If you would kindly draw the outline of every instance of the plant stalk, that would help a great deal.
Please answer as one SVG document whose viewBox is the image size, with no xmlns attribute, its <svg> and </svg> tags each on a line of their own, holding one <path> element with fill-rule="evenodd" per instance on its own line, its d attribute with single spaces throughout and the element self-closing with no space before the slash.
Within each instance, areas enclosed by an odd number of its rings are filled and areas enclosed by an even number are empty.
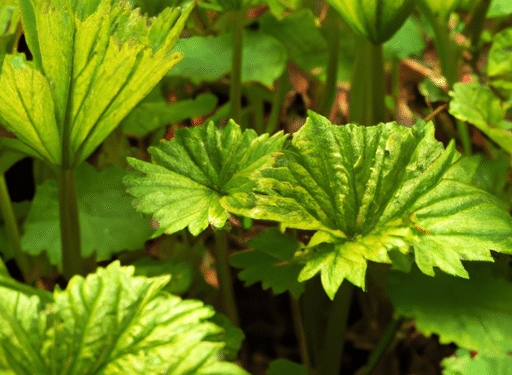
<svg viewBox="0 0 512 375">
<path fill-rule="evenodd" d="M 9 194 L 4 174 L 0 174 L 0 207 L 3 219 L 4 219 L 7 238 L 10 246 L 13 251 L 15 260 L 22 274 L 25 281 L 30 281 L 31 264 L 29 256 L 22 249 L 20 241 L 20 235 L 16 217 Z"/>
<path fill-rule="evenodd" d="M 242 97 L 242 86 L 241 81 L 243 54 L 243 44 L 244 22 L 244 14 L 242 10 L 233 11 L 233 22 L 232 37 L 233 49 L 232 64 L 230 86 L 231 117 L 237 124 L 240 124 L 242 119 L 241 101 Z"/>
<path fill-rule="evenodd" d="M 405 318 L 397 313 L 395 313 L 391 321 L 388 325 L 385 332 L 370 355 L 366 366 L 365 366 L 361 375 L 367 375 L 371 374 L 374 369 L 379 362 L 382 357 L 385 353 L 394 338 L 395 338 L 396 334 L 400 329 L 405 320 Z"/>
<path fill-rule="evenodd" d="M 292 297 L 290 293 L 290 303 L 291 307 L 294 326 L 296 335 L 299 345 L 301 355 L 302 363 L 309 370 L 311 366 L 307 345 L 307 341 L 302 319 L 302 315 L 300 309 L 299 301 Z"/>
<path fill-rule="evenodd" d="M 319 113 L 325 117 L 329 117 L 336 95 L 338 67 L 340 40 L 341 34 L 340 29 L 341 21 L 338 12 L 331 7 L 328 10 L 325 21 L 322 28 L 329 42 L 329 50 L 328 61 L 326 71 L 326 79 L 324 88 L 321 97 L 319 109 Z"/>
<path fill-rule="evenodd" d="M 95 269 L 94 256 L 88 259 L 83 259 L 81 252 L 80 231 L 79 224 L 78 209 L 74 179 L 74 175 L 73 170 L 63 169 L 58 176 L 59 188 L 59 198 L 60 220 L 62 251 L 62 258 L 63 276 L 68 280 L 76 274 L 84 276 Z"/>
<path fill-rule="evenodd" d="M 342 361 L 345 338 L 354 286 L 345 279 L 337 292 L 330 308 L 322 349 L 320 360 L 320 368 L 319 375 L 331 375 L 340 373 Z"/>
<path fill-rule="evenodd" d="M 228 244 L 226 232 L 219 230 L 214 230 L 215 240 L 215 248 L 214 246 L 217 274 L 219 282 L 220 292 L 223 302 L 224 310 L 226 315 L 235 326 L 239 327 L 239 320 L 235 300 L 230 267 L 228 263 Z"/>
<path fill-rule="evenodd" d="M 464 29 L 468 31 L 467 35 L 471 41 L 472 61 L 472 65 L 474 68 L 478 59 L 478 53 L 480 45 L 480 40 L 483 28 L 487 13 L 491 3 L 491 0 L 480 0 L 475 7 L 472 12 L 472 16 L 470 21 Z"/>
<path fill-rule="evenodd" d="M 278 128 L 280 116 L 289 83 L 288 82 L 288 72 L 286 68 L 276 83 L 276 91 L 275 91 L 272 103 L 272 107 L 268 122 L 266 128 L 266 133 L 273 134 Z"/>
<path fill-rule="evenodd" d="M 448 20 L 434 15 L 428 6 L 424 5 L 420 1 L 421 10 L 425 16 L 429 19 L 435 35 L 434 42 L 438 56 L 442 72 L 446 80 L 448 87 L 451 89 L 458 80 L 458 67 L 461 55 L 459 47 L 450 38 L 448 24 Z M 469 157 L 472 153 L 472 145 L 468 127 L 466 123 L 460 120 L 456 120 L 456 125 L 465 155 Z"/>
<path fill-rule="evenodd" d="M 376 45 L 364 38 L 360 38 L 353 72 L 349 102 L 350 104 L 350 121 L 362 125 L 370 126 L 386 121 L 386 111 L 385 102 L 386 88 L 382 44 Z"/>
</svg>

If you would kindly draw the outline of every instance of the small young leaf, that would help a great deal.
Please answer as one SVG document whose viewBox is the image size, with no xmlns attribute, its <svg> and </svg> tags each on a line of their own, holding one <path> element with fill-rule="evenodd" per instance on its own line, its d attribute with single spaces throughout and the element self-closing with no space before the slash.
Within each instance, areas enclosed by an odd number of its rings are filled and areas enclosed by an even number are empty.
<svg viewBox="0 0 512 375">
<path fill-rule="evenodd" d="M 390 123 L 371 127 L 362 127 L 354 125 L 336 126 L 321 116 L 310 111 L 308 121 L 294 136 L 292 142 L 271 168 L 265 168 L 260 173 L 253 195 L 235 193 L 223 198 L 223 203 L 233 213 L 259 219 L 280 221 L 284 226 L 319 231 L 309 249 L 309 258 L 299 277 L 299 281 L 307 280 L 320 271 L 325 290 L 332 299 L 344 278 L 364 288 L 367 261 L 391 263 L 388 252 L 393 251 L 394 260 L 400 252 L 405 259 L 413 252 L 416 263 L 425 274 L 434 275 L 434 266 L 452 274 L 467 278 L 467 274 L 460 260 L 491 260 L 490 249 L 509 253 L 512 242 L 512 219 L 492 195 L 456 180 L 442 178 L 459 156 L 452 141 L 445 151 L 443 145 L 435 140 L 433 125 L 420 122 L 411 129 Z"/>
<path fill-rule="evenodd" d="M 263 289 L 271 288 L 275 295 L 288 291 L 297 300 L 304 291 L 304 284 L 297 281 L 302 266 L 298 263 L 289 262 L 294 258 L 295 252 L 300 249 L 300 245 L 295 241 L 289 237 L 281 233 L 278 228 L 274 227 L 266 230 L 253 239 L 248 241 L 248 245 L 254 248 L 254 250 L 238 252 L 234 254 L 230 257 L 229 262 L 232 266 L 245 269 L 239 273 L 238 277 L 248 285 L 251 285 L 257 282 L 262 282 Z"/>
<path fill-rule="evenodd" d="M 188 226 L 191 233 L 197 235 L 210 224 L 217 228 L 224 227 L 229 215 L 220 202 L 221 197 L 237 192 L 250 192 L 255 183 L 249 178 L 260 169 L 272 163 L 272 153 L 280 150 L 285 140 L 281 132 L 269 138 L 268 135 L 259 136 L 251 129 L 242 132 L 239 126 L 230 121 L 223 130 L 217 130 L 212 122 L 199 127 L 178 129 L 172 141 L 162 143 L 157 147 L 150 148 L 153 164 L 130 158 L 128 160 L 131 166 L 140 171 L 143 175 L 134 173 L 125 177 L 124 181 L 128 192 L 138 198 L 135 202 L 137 209 L 146 213 L 152 213 L 166 233 L 173 233 Z"/>
<path fill-rule="evenodd" d="M 447 274 L 439 273 L 434 277 L 429 277 L 421 273 L 415 268 L 408 274 L 400 272 L 391 272 L 389 279 L 389 296 L 396 310 L 405 316 L 414 318 L 419 330 L 427 335 L 434 333 L 439 335 L 440 342 L 446 344 L 454 342 L 459 346 L 470 350 L 474 350 L 489 357 L 503 357 L 512 351 L 512 342 L 510 338 L 512 334 L 512 284 L 500 277 L 493 275 L 492 263 L 480 263 L 468 262 L 464 264 L 468 270 L 470 278 L 466 279 L 456 278 Z"/>
</svg>

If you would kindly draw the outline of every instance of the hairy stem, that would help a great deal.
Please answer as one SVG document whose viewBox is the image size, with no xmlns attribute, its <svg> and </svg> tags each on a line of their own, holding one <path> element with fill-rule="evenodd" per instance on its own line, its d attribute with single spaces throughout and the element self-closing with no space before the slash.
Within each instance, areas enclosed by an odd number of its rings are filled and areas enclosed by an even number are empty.
<svg viewBox="0 0 512 375">
<path fill-rule="evenodd" d="M 217 275 L 219 280 L 220 292 L 223 302 L 225 313 L 230 320 L 235 326 L 239 326 L 238 312 L 237 311 L 234 294 L 230 267 L 228 263 L 228 244 L 226 232 L 219 230 L 214 230 L 215 240 L 215 248 L 214 246 Z"/>
</svg>

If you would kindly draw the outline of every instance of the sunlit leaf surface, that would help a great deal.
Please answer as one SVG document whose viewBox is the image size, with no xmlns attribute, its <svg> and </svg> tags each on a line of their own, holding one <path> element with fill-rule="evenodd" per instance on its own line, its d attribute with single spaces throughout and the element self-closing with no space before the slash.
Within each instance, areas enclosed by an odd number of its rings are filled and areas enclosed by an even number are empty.
<svg viewBox="0 0 512 375">
<path fill-rule="evenodd" d="M 128 192 L 138 198 L 135 202 L 137 209 L 146 213 L 151 213 L 166 233 L 173 233 L 186 227 L 196 236 L 210 224 L 217 228 L 223 227 L 228 219 L 228 213 L 220 201 L 221 197 L 240 191 L 250 192 L 255 183 L 251 178 L 260 169 L 272 163 L 272 153 L 280 150 L 285 140 L 284 136 L 279 133 L 269 138 L 268 135 L 258 136 L 254 130 L 241 131 L 240 127 L 231 121 L 222 131 L 216 128 L 212 123 L 198 127 L 179 129 L 172 140 L 148 149 L 152 156 L 152 164 L 129 157 L 130 165 L 142 173 L 133 173 L 125 177 L 124 181 Z"/>
<path fill-rule="evenodd" d="M 442 144 L 434 139 L 434 128 L 432 124 L 419 123 L 412 128 L 407 128 L 391 123 L 370 127 L 362 127 L 354 125 L 336 126 L 317 114 L 310 112 L 308 121 L 294 136 L 290 145 L 276 161 L 273 167 L 262 170 L 252 194 L 236 193 L 223 198 L 228 209 L 232 212 L 254 218 L 279 221 L 288 227 L 318 231 L 310 242 L 302 257 L 307 260 L 299 278 L 300 282 L 320 273 L 326 293 L 332 298 L 344 279 L 364 288 L 367 261 L 391 263 L 398 268 L 406 269 L 413 258 L 424 273 L 434 276 L 434 266 L 448 273 L 464 277 L 468 276 L 460 260 L 491 260 L 489 249 L 510 253 L 512 237 L 512 219 L 493 196 L 458 179 L 456 173 L 448 179 L 442 177 L 460 157 L 452 141 L 445 150 Z"/>
</svg>

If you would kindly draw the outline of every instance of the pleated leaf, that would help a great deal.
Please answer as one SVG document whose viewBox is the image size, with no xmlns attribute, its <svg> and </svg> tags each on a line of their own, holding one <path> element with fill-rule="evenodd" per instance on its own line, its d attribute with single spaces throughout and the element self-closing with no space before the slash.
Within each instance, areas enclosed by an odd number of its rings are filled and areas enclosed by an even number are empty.
<svg viewBox="0 0 512 375">
<path fill-rule="evenodd" d="M 264 167 L 270 165 L 273 161 L 272 154 L 282 148 L 285 138 L 282 134 L 277 134 L 269 138 L 268 135 L 259 136 L 251 129 L 242 132 L 239 126 L 230 121 L 223 130 L 216 129 L 213 123 L 197 127 L 179 129 L 172 140 L 149 149 L 153 164 L 132 158 L 128 159 L 130 165 L 142 173 L 134 173 L 126 176 L 124 180 L 128 192 L 138 198 L 135 202 L 136 208 L 140 211 L 153 214 L 154 219 L 158 221 L 161 229 L 170 234 L 187 227 L 196 236 L 210 224 L 217 228 L 223 227 L 230 215 L 221 204 L 221 198 L 234 192 L 250 192 L 256 183 L 250 178 Z"/>
<path fill-rule="evenodd" d="M 67 0 L 20 0 L 27 43 L 33 56 L 33 61 L 27 62 L 22 55 L 7 55 L 4 60 L 0 84 L 0 119 L 5 126 L 39 154 L 44 159 L 55 165 L 75 166 L 88 157 L 129 112 L 141 101 L 169 70 L 180 61 L 182 54 L 170 52 L 177 40 L 191 10 L 190 6 L 183 11 L 168 8 L 156 18 L 148 19 L 132 9 L 128 3 L 109 0 L 82 2 Z"/>
<path fill-rule="evenodd" d="M 16 374 L 44 375 L 91 374 L 101 375 L 126 374 L 248 374 L 235 364 L 223 361 L 222 351 L 226 343 L 222 341 L 224 329 L 208 320 L 216 313 L 213 309 L 196 300 L 187 300 L 162 292 L 161 288 L 169 281 L 168 277 L 133 277 L 134 267 L 121 267 L 118 261 L 85 278 L 78 276 L 72 278 L 66 290 L 54 292 L 55 301 L 42 310 L 36 297 L 27 297 L 19 293 L 1 290 L 4 297 L 0 303 L 0 363 L 14 370 Z"/>
<path fill-rule="evenodd" d="M 298 280 L 303 282 L 320 272 L 326 293 L 332 298 L 345 278 L 364 289 L 367 261 L 392 263 L 395 268 L 408 269 L 413 258 L 424 273 L 434 276 L 434 266 L 454 275 L 468 277 L 460 260 L 491 260 L 490 249 L 505 252 L 512 252 L 512 217 L 500 207 L 495 197 L 464 182 L 462 177 L 453 172 L 448 180 L 442 177 L 460 157 L 452 141 L 446 149 L 434 137 L 434 125 L 420 122 L 411 129 L 391 123 L 370 127 L 361 127 L 356 125 L 336 126 L 320 115 L 310 112 L 308 121 L 294 136 L 290 145 L 276 161 L 273 167 L 262 170 L 252 194 L 237 193 L 223 198 L 225 206 L 234 213 L 254 218 L 279 221 L 288 227 L 317 231 L 301 256 L 307 260 Z"/>
</svg>

